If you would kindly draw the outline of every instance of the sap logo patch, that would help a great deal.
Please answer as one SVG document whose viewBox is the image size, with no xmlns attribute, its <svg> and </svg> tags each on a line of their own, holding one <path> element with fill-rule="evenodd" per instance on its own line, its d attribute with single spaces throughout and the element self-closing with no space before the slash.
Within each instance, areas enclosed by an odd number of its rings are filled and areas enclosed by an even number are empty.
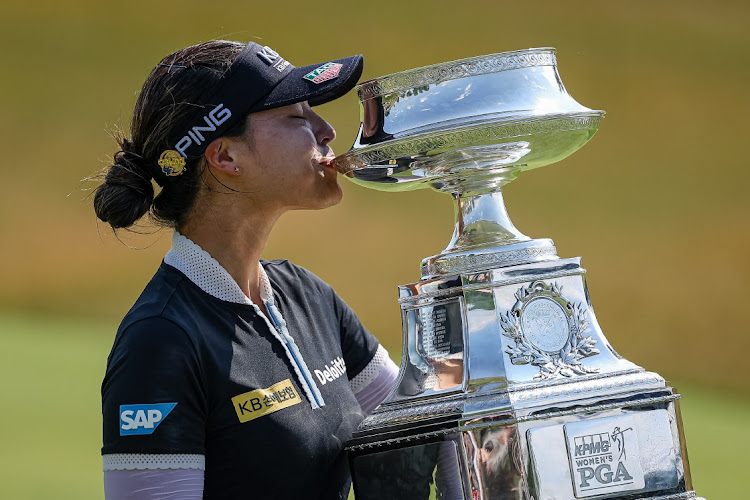
<svg viewBox="0 0 750 500">
<path fill-rule="evenodd" d="M 145 404 L 120 405 L 120 436 L 133 435 L 148 435 L 153 433 L 158 426 L 168 415 L 178 403 Z"/>
</svg>

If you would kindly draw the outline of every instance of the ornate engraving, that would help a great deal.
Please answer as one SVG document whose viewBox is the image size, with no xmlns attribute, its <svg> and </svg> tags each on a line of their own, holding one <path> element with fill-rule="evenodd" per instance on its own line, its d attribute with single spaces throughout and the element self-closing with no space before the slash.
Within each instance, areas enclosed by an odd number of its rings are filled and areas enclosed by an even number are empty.
<svg viewBox="0 0 750 500">
<path fill-rule="evenodd" d="M 702 497 L 697 497 L 695 491 L 688 491 L 690 492 L 681 493 L 673 495 L 660 496 L 656 497 L 652 497 L 648 500 L 693 500 L 691 499 L 700 500 L 706 500 Z"/>
<path fill-rule="evenodd" d="M 375 428 L 386 424 L 401 423 L 450 414 L 460 414 L 463 408 L 463 401 L 450 401 L 414 406 L 410 406 L 393 410 L 391 409 L 380 407 L 372 414 L 363 420 L 359 427 L 360 430 Z"/>
<path fill-rule="evenodd" d="M 469 127 L 398 139 L 393 139 L 387 142 L 349 152 L 336 159 L 336 167 L 340 172 L 345 173 L 365 166 L 383 164 L 391 159 L 412 156 L 417 152 L 424 153 L 443 149 L 448 150 L 466 146 L 537 134 L 581 130 L 598 130 L 603 116 L 594 112 L 573 116 L 557 116 L 513 122 L 499 122 L 478 126 Z"/>
<path fill-rule="evenodd" d="M 444 63 L 401 72 L 364 83 L 356 88 L 361 101 L 386 95 L 394 92 L 405 91 L 415 88 L 438 84 L 444 81 L 502 71 L 538 66 L 556 66 L 555 49 L 537 49 L 503 53 L 456 60 L 449 64 Z"/>
<path fill-rule="evenodd" d="M 673 395 L 663 396 L 640 399 L 635 403 L 631 401 L 620 401 L 612 403 L 595 404 L 591 405 L 575 407 L 562 410 L 553 410 L 518 416 L 513 422 L 514 423 L 552 419 L 573 415 L 599 413 L 615 409 L 632 407 L 637 405 L 641 407 L 666 403 L 679 399 L 679 396 Z"/>
<path fill-rule="evenodd" d="M 553 244 L 545 247 L 539 247 L 513 250 L 511 251 L 499 251 L 490 253 L 462 255 L 441 257 L 434 263 L 434 267 L 438 274 L 447 274 L 454 272 L 463 271 L 486 267 L 504 266 L 529 262 L 546 257 L 552 257 L 556 256 L 556 249 Z"/>
<path fill-rule="evenodd" d="M 561 306 L 553 300 L 543 297 L 539 297 L 527 303 L 521 316 L 521 328 L 530 344 L 543 351 L 550 353 L 555 353 L 564 347 L 570 334 L 570 328 L 568 324 L 566 315 Z"/>
<path fill-rule="evenodd" d="M 387 439 L 373 443 L 369 443 L 357 445 L 346 446 L 345 451 L 358 451 L 368 449 L 380 448 L 392 445 L 398 445 L 411 442 L 420 443 L 424 442 L 424 440 L 439 438 L 455 434 L 455 429 L 443 429 L 435 431 L 422 433 L 389 439 Z"/>
<path fill-rule="evenodd" d="M 555 283 L 548 285 L 542 281 L 534 281 L 527 287 L 523 287 L 515 293 L 517 301 L 512 310 L 500 315 L 500 321 L 504 336 L 509 338 L 515 343 L 507 347 L 506 352 L 514 365 L 529 364 L 539 367 L 540 371 L 534 378 L 543 380 L 554 378 L 560 375 L 567 377 L 598 372 L 598 368 L 590 368 L 583 365 L 581 359 L 599 354 L 599 350 L 595 347 L 596 341 L 592 336 L 583 338 L 583 333 L 589 325 L 585 308 L 582 304 L 569 302 L 561 295 L 561 288 Z"/>
<path fill-rule="evenodd" d="M 430 292 L 420 292 L 416 295 L 397 299 L 399 304 L 418 303 L 424 302 L 433 299 L 437 299 L 451 296 L 456 294 L 457 289 L 446 289 L 442 290 L 438 290 Z M 457 290 L 459 291 L 463 289 L 463 286 Z"/>
<path fill-rule="evenodd" d="M 591 379 L 579 381 L 573 384 L 563 379 L 556 384 L 552 382 L 530 384 L 522 389 L 510 392 L 509 396 L 512 402 L 517 403 L 550 398 L 571 397 L 578 399 L 601 393 L 609 393 L 619 390 L 630 390 L 635 387 L 654 386 L 663 386 L 665 379 L 654 373 L 637 371 L 629 374 L 611 375 L 599 375 Z"/>
</svg>

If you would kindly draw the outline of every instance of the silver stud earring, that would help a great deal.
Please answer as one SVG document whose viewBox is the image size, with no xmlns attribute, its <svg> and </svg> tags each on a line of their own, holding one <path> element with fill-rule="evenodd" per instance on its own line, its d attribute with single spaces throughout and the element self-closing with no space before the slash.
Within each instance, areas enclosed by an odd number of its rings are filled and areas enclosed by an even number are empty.
<svg viewBox="0 0 750 500">
<path fill-rule="evenodd" d="M 239 167 L 235 167 L 234 170 L 235 172 L 239 172 L 240 171 Z"/>
</svg>

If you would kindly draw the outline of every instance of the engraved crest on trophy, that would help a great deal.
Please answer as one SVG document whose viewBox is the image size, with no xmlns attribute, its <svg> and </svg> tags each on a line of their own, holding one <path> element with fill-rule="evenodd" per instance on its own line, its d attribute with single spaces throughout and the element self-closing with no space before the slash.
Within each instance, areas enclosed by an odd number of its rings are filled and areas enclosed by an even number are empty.
<svg viewBox="0 0 750 500">
<path fill-rule="evenodd" d="M 455 210 L 454 231 L 446 248 L 421 262 L 421 279 L 398 287 L 403 329 L 403 355 L 396 385 L 380 406 L 363 421 L 346 446 L 357 500 L 461 500 L 694 499 L 677 394 L 661 377 L 621 357 L 608 342 L 594 315 L 580 258 L 560 258 L 551 239 L 528 237 L 512 225 L 501 190 L 525 171 L 556 163 L 582 147 L 598 129 L 605 112 L 584 107 L 570 96 L 559 77 L 555 49 L 539 48 L 469 58 L 401 72 L 359 84 L 362 124 L 352 149 L 334 160 L 336 168 L 357 184 L 380 191 L 401 192 L 426 188 L 451 195 Z M 420 218 L 404 218 L 418 235 Z"/>
<path fill-rule="evenodd" d="M 562 296 L 561 290 L 554 281 L 550 286 L 539 280 L 518 290 L 515 295 L 518 300 L 512 310 L 500 315 L 499 319 L 504 335 L 514 342 L 505 349 L 513 364 L 531 364 L 540 368 L 540 372 L 533 378 L 538 379 L 547 379 L 562 375 L 568 377 L 590 373 L 596 373 L 600 369 L 587 367 L 580 361 L 584 358 L 596 355 L 600 352 L 595 346 L 597 341 L 591 336 L 583 337 L 588 325 L 585 308 L 581 304 L 568 301 Z"/>
</svg>

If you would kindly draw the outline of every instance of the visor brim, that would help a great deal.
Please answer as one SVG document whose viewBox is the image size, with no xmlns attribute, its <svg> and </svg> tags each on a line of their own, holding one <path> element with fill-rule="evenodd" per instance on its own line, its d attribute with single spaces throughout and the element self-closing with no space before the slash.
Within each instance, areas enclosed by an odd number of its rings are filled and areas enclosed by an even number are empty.
<svg viewBox="0 0 750 500">
<path fill-rule="evenodd" d="M 280 81 L 267 96 L 254 105 L 249 112 L 254 112 L 276 108 L 300 102 L 307 101 L 312 106 L 323 104 L 341 97 L 353 89 L 361 77 L 363 69 L 363 55 L 357 55 L 302 67 L 295 68 Z M 342 65 L 337 76 L 319 83 L 315 83 L 304 77 L 327 63 L 336 63 Z"/>
</svg>

